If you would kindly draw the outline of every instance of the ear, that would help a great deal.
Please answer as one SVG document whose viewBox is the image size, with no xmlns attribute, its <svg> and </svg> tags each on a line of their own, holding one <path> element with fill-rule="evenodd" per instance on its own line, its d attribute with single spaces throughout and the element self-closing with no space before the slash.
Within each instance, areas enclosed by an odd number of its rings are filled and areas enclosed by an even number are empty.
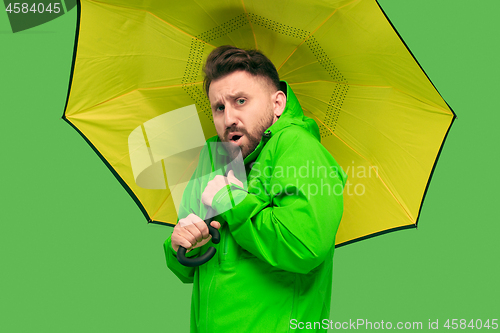
<svg viewBox="0 0 500 333">
<path fill-rule="evenodd" d="M 279 90 L 273 94 L 272 98 L 274 115 L 274 119 L 273 123 L 281 116 L 286 106 L 286 96 L 283 91 Z"/>
</svg>

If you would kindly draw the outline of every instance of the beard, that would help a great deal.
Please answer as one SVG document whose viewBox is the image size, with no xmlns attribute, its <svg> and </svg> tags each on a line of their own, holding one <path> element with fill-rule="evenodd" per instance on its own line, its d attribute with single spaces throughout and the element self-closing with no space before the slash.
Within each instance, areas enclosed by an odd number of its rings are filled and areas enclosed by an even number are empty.
<svg viewBox="0 0 500 333">
<path fill-rule="evenodd" d="M 246 128 L 233 126 L 226 129 L 223 137 L 219 136 L 220 140 L 224 142 L 230 142 L 229 137 L 229 133 L 234 132 L 238 132 L 242 133 L 248 142 L 239 146 L 234 145 L 229 145 L 229 152 L 230 156 L 234 159 L 238 154 L 240 149 L 244 160 L 249 154 L 253 152 L 260 142 L 263 134 L 273 123 L 274 113 L 273 115 L 272 109 L 269 109 L 265 116 L 257 123 L 254 129 L 250 133 Z"/>
</svg>

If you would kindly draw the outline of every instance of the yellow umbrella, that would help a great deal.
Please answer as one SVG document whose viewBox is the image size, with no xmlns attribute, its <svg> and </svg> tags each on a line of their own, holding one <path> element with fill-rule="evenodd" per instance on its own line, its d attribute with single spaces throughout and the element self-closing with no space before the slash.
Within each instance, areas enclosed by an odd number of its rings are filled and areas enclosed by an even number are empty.
<svg viewBox="0 0 500 333">
<path fill-rule="evenodd" d="M 337 246 L 392 230 L 416 226 L 425 193 L 442 145 L 455 115 L 437 91 L 389 22 L 375 0 L 285 1 L 254 0 L 196 1 L 82 1 L 78 3 L 78 26 L 71 86 L 63 118 L 83 136 L 134 199 L 149 222 L 172 225 L 177 221 L 176 209 L 165 176 L 163 189 L 138 185 L 128 140 L 134 130 L 140 127 L 146 147 L 155 132 L 148 132 L 144 124 L 157 116 L 195 104 L 205 140 L 216 135 L 209 104 L 202 87 L 202 65 L 207 55 L 217 46 L 229 44 L 244 48 L 257 48 L 270 58 L 277 67 L 281 79 L 287 81 L 300 101 L 305 115 L 315 120 L 319 126 L 323 143 L 349 176 L 344 194 L 345 207 L 336 242 Z M 151 164 L 161 165 L 162 156 L 150 154 Z"/>
</svg>

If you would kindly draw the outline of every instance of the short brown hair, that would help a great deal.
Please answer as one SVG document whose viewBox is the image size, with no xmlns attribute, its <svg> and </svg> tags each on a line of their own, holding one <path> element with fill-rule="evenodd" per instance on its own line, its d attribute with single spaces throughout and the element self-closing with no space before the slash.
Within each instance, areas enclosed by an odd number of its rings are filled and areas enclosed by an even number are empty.
<svg viewBox="0 0 500 333">
<path fill-rule="evenodd" d="M 204 82 L 204 88 L 208 97 L 208 95 L 211 82 L 239 70 L 245 71 L 255 76 L 259 76 L 268 80 L 270 84 L 280 90 L 280 79 L 274 64 L 264 55 L 260 52 L 256 50 L 246 50 L 228 45 L 224 45 L 213 50 L 209 55 L 203 69 L 205 75 Z"/>
</svg>

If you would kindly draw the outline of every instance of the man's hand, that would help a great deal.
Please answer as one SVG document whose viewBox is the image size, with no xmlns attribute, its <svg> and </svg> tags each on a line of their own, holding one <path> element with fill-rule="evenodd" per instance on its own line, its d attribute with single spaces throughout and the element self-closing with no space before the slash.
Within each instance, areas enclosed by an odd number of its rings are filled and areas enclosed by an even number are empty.
<svg viewBox="0 0 500 333">
<path fill-rule="evenodd" d="M 213 199 L 216 194 L 219 190 L 223 188 L 230 183 L 233 183 L 243 188 L 243 183 L 237 179 L 234 175 L 233 170 L 229 170 L 227 177 L 219 175 L 215 176 L 215 178 L 207 183 L 207 185 L 202 194 L 202 202 L 208 206 L 212 206 Z"/>
<path fill-rule="evenodd" d="M 178 223 L 174 228 L 171 238 L 171 246 L 177 253 L 179 246 L 184 246 L 188 251 L 202 246 L 208 242 L 211 238 L 207 225 L 201 218 L 194 214 L 189 214 L 185 219 L 180 219 Z M 218 221 L 213 221 L 209 224 L 214 228 L 219 229 L 221 225 Z"/>
</svg>

